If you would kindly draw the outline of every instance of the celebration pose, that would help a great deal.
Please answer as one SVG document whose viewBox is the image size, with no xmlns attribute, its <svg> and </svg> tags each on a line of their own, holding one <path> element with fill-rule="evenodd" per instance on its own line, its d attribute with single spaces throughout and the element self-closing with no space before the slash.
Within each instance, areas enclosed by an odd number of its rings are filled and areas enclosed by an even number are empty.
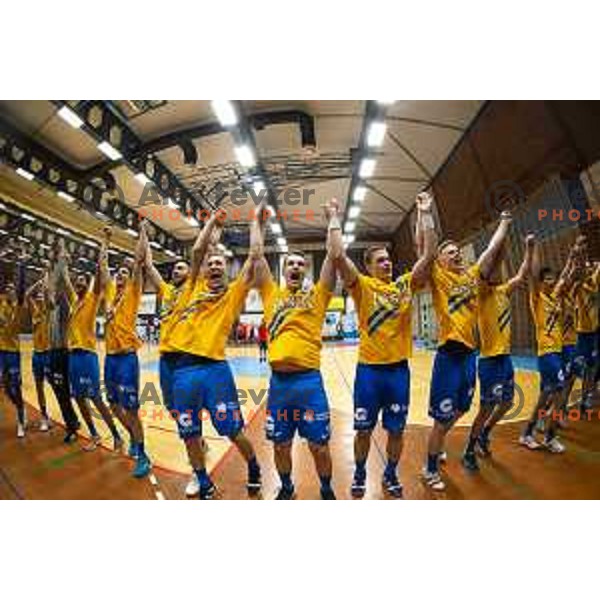
<svg viewBox="0 0 600 600">
<path fill-rule="evenodd" d="M 526 248 L 524 258 L 515 277 L 503 283 L 501 275 L 501 262 L 499 262 L 486 281 L 481 281 L 478 291 L 478 321 L 480 337 L 480 356 L 478 364 L 478 370 L 480 385 L 480 404 L 479 411 L 473 423 L 463 457 L 463 465 L 470 470 L 477 470 L 478 466 L 475 452 L 477 447 L 483 456 L 490 456 L 490 436 L 494 427 L 512 406 L 515 390 L 514 371 L 511 356 L 511 297 L 515 290 L 525 284 L 529 275 L 535 241 L 534 235 L 528 235 L 525 241 Z"/>
<path fill-rule="evenodd" d="M 461 252 L 457 244 L 451 241 L 445 241 L 440 245 L 431 273 L 431 284 L 433 303 L 439 326 L 439 345 L 435 356 L 431 382 L 429 414 L 435 421 L 429 437 L 427 463 L 423 471 L 424 480 L 435 491 L 445 490 L 445 484 L 439 475 L 439 459 L 445 437 L 457 420 L 470 409 L 476 384 L 476 356 L 477 297 L 482 278 L 486 280 L 495 267 L 512 220 L 511 214 L 506 211 L 501 214 L 500 222 L 487 248 L 482 254 L 476 264 L 468 267 L 464 264 Z"/>
<path fill-rule="evenodd" d="M 25 408 L 22 394 L 21 379 L 20 349 L 19 334 L 23 313 L 25 290 L 25 274 L 24 274 L 26 255 L 21 251 L 16 267 L 16 284 L 12 282 L 5 283 L 0 293 L 0 388 L 16 408 L 17 418 L 17 437 L 21 438 L 25 437 Z"/>
<path fill-rule="evenodd" d="M 420 255 L 411 272 L 392 280 L 392 263 L 385 246 L 370 246 L 363 257 L 368 275 L 362 275 L 344 252 L 340 235 L 331 234 L 332 240 L 340 244 L 341 257 L 337 262 L 345 287 L 350 291 L 357 307 L 360 337 L 359 356 L 354 386 L 354 428 L 356 432 L 354 443 L 355 470 L 350 493 L 355 497 L 363 497 L 366 489 L 366 465 L 373 431 L 382 412 L 382 426 L 387 432 L 387 462 L 382 481 L 383 488 L 393 497 L 402 496 L 402 486 L 398 479 L 397 468 L 401 456 L 404 430 L 408 413 L 410 397 L 410 373 L 408 361 L 412 354 L 412 300 L 414 291 L 424 286 L 429 277 L 429 271 L 435 255 L 436 238 L 431 210 L 432 200 L 430 195 L 423 193 L 417 197 L 417 238 Z"/>
<path fill-rule="evenodd" d="M 33 340 L 32 369 L 38 402 L 41 415 L 40 430 L 45 432 L 49 430 L 51 423 L 48 416 L 45 389 L 44 385 L 46 380 L 50 382 L 49 353 L 50 347 L 50 314 L 48 296 L 48 273 L 38 281 L 25 293 L 25 302 L 29 310 L 31 317 Z"/>
<path fill-rule="evenodd" d="M 595 381 L 595 374 L 599 364 L 599 342 L 598 337 L 599 321 L 598 296 L 600 288 L 600 262 L 593 264 L 588 262 L 582 271 L 575 291 L 576 319 L 576 329 L 577 333 L 575 365 L 577 374 L 582 380 L 582 398 L 581 409 L 586 410 L 591 408 L 594 393 Z M 585 245 L 585 238 L 581 237 L 579 242 Z"/>
<path fill-rule="evenodd" d="M 520 443 L 533 451 L 541 446 L 535 439 L 534 431 L 537 420 L 547 411 L 561 408 L 565 379 L 562 351 L 563 347 L 563 299 L 571 284 L 575 273 L 576 259 L 581 251 L 578 245 L 574 247 L 559 278 L 549 267 L 540 267 L 539 246 L 535 245 L 530 272 L 530 305 L 534 321 L 537 344 L 538 364 L 540 375 L 540 388 L 539 399 L 520 439 Z M 556 436 L 557 420 L 551 417 L 547 423 L 543 445 L 552 453 L 564 453 L 565 448 Z"/>
<path fill-rule="evenodd" d="M 331 243 L 332 232 L 339 234 L 340 227 L 337 204 L 331 202 L 326 209 L 329 218 L 327 252 L 318 282 L 308 290 L 303 287 L 306 270 L 306 260 L 304 254 L 298 251 L 289 253 L 285 258 L 283 268 L 284 286 L 280 287 L 274 280 L 264 255 L 260 228 L 256 226 L 257 236 L 261 236 L 256 267 L 256 284 L 261 294 L 269 335 L 268 357 L 272 372 L 269 388 L 266 428 L 267 438 L 274 443 L 274 457 L 281 484 L 277 499 L 286 500 L 295 498 L 295 489 L 292 479 L 292 443 L 296 432 L 307 441 L 319 476 L 321 499 L 336 499 L 331 483 L 332 467 L 329 445 L 330 433 L 330 410 L 320 370 L 321 332 L 326 311 L 332 296 L 335 283 L 334 249 Z"/>
<path fill-rule="evenodd" d="M 105 301 L 106 329 L 105 333 L 106 353 L 104 368 L 104 378 L 108 401 L 114 413 L 131 436 L 129 454 L 137 461 L 132 476 L 139 478 L 144 477 L 150 472 L 151 464 L 144 447 L 144 431 L 139 415 L 139 388 L 140 370 L 137 350 L 143 345 L 136 332 L 137 315 L 141 301 L 143 278 L 143 266 L 147 243 L 145 223 L 141 222 L 134 264 L 123 264 L 118 268 L 114 279 L 110 277 L 106 251 L 101 258 L 101 278 Z M 107 233 L 107 246 L 110 239 L 110 229 Z"/>
<path fill-rule="evenodd" d="M 216 489 L 206 470 L 205 461 L 205 446 L 202 442 L 202 411 L 208 411 L 214 427 L 220 435 L 228 437 L 246 460 L 248 468 L 247 488 L 250 493 L 256 494 L 261 488 L 261 472 L 252 446 L 243 431 L 244 423 L 231 370 L 225 358 L 225 347 L 230 330 L 242 311 L 246 296 L 252 285 L 255 255 L 252 250 L 239 275 L 231 283 L 226 280 L 226 257 L 216 249 L 209 250 L 214 231 L 219 228 L 218 216 L 215 212 L 201 231 L 193 247 L 191 267 L 181 263 L 175 264 L 174 275 L 180 281 L 178 288 L 166 285 L 152 264 L 149 250 L 146 254 L 149 275 L 158 284 L 163 303 L 160 349 L 161 353 L 160 374 L 165 403 L 171 412 L 176 415 L 179 434 L 185 444 L 189 459 L 198 481 L 200 499 L 211 499 Z M 205 276 L 200 277 L 201 267 L 206 258 Z"/>
<path fill-rule="evenodd" d="M 69 380 L 71 395 L 75 398 L 90 434 L 91 441 L 84 449 L 90 451 L 98 447 L 101 440 L 93 421 L 88 401 L 91 401 L 106 423 L 113 437 L 115 451 L 120 450 L 123 443 L 109 410 L 102 400 L 100 392 L 100 374 L 98 356 L 96 350 L 96 318 L 101 299 L 102 286 L 100 264 L 105 258 L 107 240 L 103 242 L 96 273 L 92 283 L 90 275 L 86 273 L 80 273 L 75 278 L 74 283 L 71 283 L 64 245 L 61 239 L 59 243 L 57 260 L 60 277 L 58 284 L 58 292 L 65 294 L 69 307 L 69 318 L 67 332 L 67 340 L 69 352 Z"/>
</svg>

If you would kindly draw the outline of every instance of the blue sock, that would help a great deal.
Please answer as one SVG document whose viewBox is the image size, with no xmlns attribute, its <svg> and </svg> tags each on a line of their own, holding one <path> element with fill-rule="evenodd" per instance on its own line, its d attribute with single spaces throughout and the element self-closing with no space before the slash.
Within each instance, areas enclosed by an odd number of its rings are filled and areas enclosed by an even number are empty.
<svg viewBox="0 0 600 600">
<path fill-rule="evenodd" d="M 248 471 L 251 473 L 256 474 L 260 472 L 260 468 L 256 458 L 254 455 L 248 462 Z"/>
<path fill-rule="evenodd" d="M 281 479 L 281 484 L 283 488 L 290 489 L 294 487 L 292 482 L 291 475 L 290 473 L 279 473 L 280 481 Z"/>
<path fill-rule="evenodd" d="M 140 457 L 145 456 L 145 449 L 143 441 L 138 443 L 134 443 L 134 447 L 137 455 L 138 456 Z"/>
<path fill-rule="evenodd" d="M 385 478 L 396 477 L 397 462 L 388 459 L 388 461 L 385 468 L 384 475 Z"/>
<path fill-rule="evenodd" d="M 439 469 L 438 466 L 438 462 L 439 454 L 428 454 L 427 461 L 427 468 L 428 472 L 433 473 L 437 473 Z"/>
<path fill-rule="evenodd" d="M 362 459 L 364 460 L 359 460 L 355 461 L 355 470 L 356 474 L 361 475 L 365 475 L 366 473 L 366 460 Z"/>
<path fill-rule="evenodd" d="M 320 476 L 322 475 L 319 476 L 321 487 L 321 489 L 329 489 L 331 486 L 331 476 L 329 475 Z"/>
<path fill-rule="evenodd" d="M 200 469 L 195 469 L 194 471 L 198 480 L 199 484 L 201 488 L 205 488 L 210 486 L 211 482 L 205 468 Z"/>
</svg>

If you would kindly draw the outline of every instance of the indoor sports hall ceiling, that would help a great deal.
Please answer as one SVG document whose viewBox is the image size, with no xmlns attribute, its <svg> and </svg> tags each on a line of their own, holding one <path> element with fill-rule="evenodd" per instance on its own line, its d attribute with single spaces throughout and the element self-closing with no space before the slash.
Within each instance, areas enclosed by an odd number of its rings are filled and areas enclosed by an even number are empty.
<svg viewBox="0 0 600 600">
<path fill-rule="evenodd" d="M 125 250 L 134 246 L 135 212 L 148 182 L 156 184 L 155 196 L 145 197 L 147 213 L 154 226 L 152 232 L 154 246 L 163 259 L 178 255 L 199 229 L 196 222 L 148 210 L 159 201 L 189 214 L 200 209 L 235 208 L 232 190 L 267 187 L 273 200 L 296 188 L 308 204 L 271 204 L 289 215 L 269 232 L 269 245 L 284 250 L 288 243 L 323 241 L 325 229 L 320 206 L 332 195 L 340 199 L 344 212 L 344 230 L 348 242 L 390 238 L 413 205 L 416 194 L 427 186 L 481 108 L 482 101 L 230 101 L 234 116 L 227 114 L 227 101 L 0 101 L 0 189 L 24 208 L 72 227 L 83 235 L 97 236 L 101 226 L 110 221 L 120 226 L 117 239 Z M 228 245 L 232 248 L 247 246 L 246 229 L 229 220 L 226 228 Z M 373 173 L 361 172 L 365 158 L 375 160 Z M 254 206 L 249 198 L 242 211 Z M 380 129 L 371 132 L 373 122 Z M 238 152 L 243 145 L 246 157 Z"/>
</svg>

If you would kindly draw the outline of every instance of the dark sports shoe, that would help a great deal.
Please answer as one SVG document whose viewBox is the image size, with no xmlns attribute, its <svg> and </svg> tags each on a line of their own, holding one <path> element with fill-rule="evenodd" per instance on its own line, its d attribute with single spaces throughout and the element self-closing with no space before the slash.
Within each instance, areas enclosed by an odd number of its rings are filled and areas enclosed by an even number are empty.
<svg viewBox="0 0 600 600">
<path fill-rule="evenodd" d="M 485 437 L 479 437 L 476 441 L 476 447 L 481 456 L 486 457 L 490 457 L 491 455 L 490 442 L 489 438 Z"/>
<path fill-rule="evenodd" d="M 474 452 L 468 452 L 463 455 L 462 459 L 462 463 L 465 468 L 470 471 L 474 472 L 479 470 L 477 459 Z"/>
<path fill-rule="evenodd" d="M 362 473 L 355 471 L 353 479 L 351 486 L 351 494 L 353 498 L 363 498 L 365 494 L 366 490 L 366 473 Z"/>
<path fill-rule="evenodd" d="M 293 500 L 295 497 L 295 489 L 293 486 L 287 487 L 282 486 L 279 491 L 275 499 L 278 500 Z"/>
<path fill-rule="evenodd" d="M 336 497 L 334 491 L 331 487 L 326 487 L 328 488 L 321 488 L 320 492 L 322 501 L 323 500 L 336 500 Z"/>
<path fill-rule="evenodd" d="M 391 496 L 395 498 L 401 498 L 403 493 L 403 487 L 397 478 L 396 474 L 389 476 L 384 476 L 382 482 L 382 486 L 387 493 Z"/>
<path fill-rule="evenodd" d="M 199 500 L 209 500 L 213 498 L 216 491 L 216 487 L 210 479 L 206 485 L 200 486 L 199 495 Z"/>
<path fill-rule="evenodd" d="M 64 435 L 63 441 L 65 444 L 69 444 L 74 443 L 77 439 L 78 436 L 77 431 L 68 431 L 65 436 Z"/>
<path fill-rule="evenodd" d="M 261 471 L 259 467 L 254 467 L 249 465 L 248 470 L 247 490 L 249 494 L 253 495 L 259 492 L 261 488 Z"/>
</svg>

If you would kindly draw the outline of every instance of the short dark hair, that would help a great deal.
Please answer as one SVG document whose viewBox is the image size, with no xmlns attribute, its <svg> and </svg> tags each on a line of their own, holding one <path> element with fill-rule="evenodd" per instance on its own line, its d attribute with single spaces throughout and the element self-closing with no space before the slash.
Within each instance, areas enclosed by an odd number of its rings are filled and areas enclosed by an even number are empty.
<svg viewBox="0 0 600 600">
<path fill-rule="evenodd" d="M 458 247 L 458 245 L 455 241 L 451 239 L 446 239 L 448 240 L 445 240 L 439 244 L 437 249 L 437 253 L 441 253 L 444 249 L 451 245 L 454 245 Z"/>
<path fill-rule="evenodd" d="M 284 268 L 287 264 L 287 260 L 288 262 L 289 257 L 294 255 L 299 256 L 306 260 L 306 254 L 302 251 L 296 250 L 298 251 L 292 251 L 288 252 L 285 258 L 284 263 Z"/>
<path fill-rule="evenodd" d="M 374 253 L 381 250 L 387 250 L 387 246 L 383 244 L 374 244 L 366 248 L 363 255 L 363 260 L 366 266 L 371 263 L 372 259 Z"/>
</svg>

